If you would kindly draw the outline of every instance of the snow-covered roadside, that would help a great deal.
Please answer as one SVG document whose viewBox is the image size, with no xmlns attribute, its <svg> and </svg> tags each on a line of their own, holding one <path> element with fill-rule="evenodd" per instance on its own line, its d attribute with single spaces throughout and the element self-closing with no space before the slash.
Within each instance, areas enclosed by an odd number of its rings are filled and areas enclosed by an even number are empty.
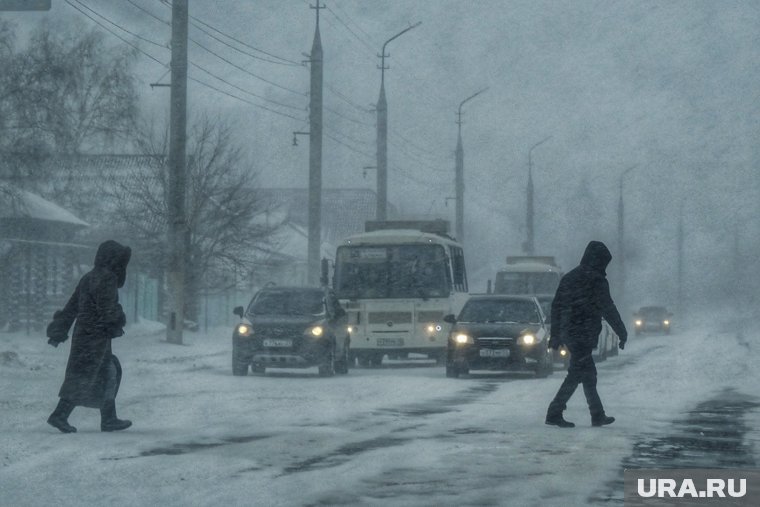
<svg viewBox="0 0 760 507">
<path fill-rule="evenodd" d="M 59 505 L 222 505 L 308 505 L 586 505 L 590 494 L 619 473 L 621 459 L 630 453 L 634 437 L 664 432 L 671 421 L 693 405 L 729 387 L 750 395 L 758 380 L 756 346 L 739 344 L 735 333 L 713 333 L 696 328 L 669 336 L 633 337 L 621 355 L 599 364 L 599 389 L 609 414 L 619 419 L 611 427 L 591 428 L 580 388 L 565 415 L 579 426 L 567 431 L 543 425 L 544 410 L 563 378 L 562 371 L 546 379 L 489 376 L 446 380 L 441 367 L 354 370 L 346 377 L 316 378 L 315 371 L 242 378 L 230 376 L 230 329 L 220 329 L 206 335 L 187 333 L 184 347 L 166 344 L 159 329 L 146 325 L 131 328 L 113 345 L 125 368 L 125 379 L 118 401 L 120 415 L 135 420 L 135 427 L 118 434 L 100 434 L 97 411 L 78 408 L 70 419 L 80 432 L 64 436 L 44 423 L 54 406 L 67 355 L 67 345 L 54 350 L 40 337 L 0 334 L 0 353 L 13 352 L 0 366 L 1 448 L 0 488 L 8 505 L 33 505 L 53 501 Z"/>
</svg>

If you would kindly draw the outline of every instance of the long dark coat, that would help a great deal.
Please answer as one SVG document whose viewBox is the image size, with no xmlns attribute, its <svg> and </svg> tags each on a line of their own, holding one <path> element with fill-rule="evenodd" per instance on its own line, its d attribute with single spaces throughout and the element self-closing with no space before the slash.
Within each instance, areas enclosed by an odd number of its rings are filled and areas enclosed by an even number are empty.
<svg viewBox="0 0 760 507">
<path fill-rule="evenodd" d="M 601 318 L 605 319 L 623 342 L 627 339 L 627 331 L 618 311 L 610 295 L 609 286 L 606 276 L 606 268 L 613 257 L 604 243 L 592 240 L 587 246 L 579 266 L 567 273 L 561 280 L 553 300 L 551 311 L 552 337 L 551 341 L 567 345 L 572 353 L 574 349 L 579 351 L 588 352 L 598 346 L 598 338 L 601 331 Z"/>
<path fill-rule="evenodd" d="M 103 405 L 109 364 L 113 362 L 117 370 L 117 391 L 121 378 L 121 368 L 111 349 L 111 339 L 123 335 L 126 318 L 118 299 L 118 288 L 122 287 L 126 279 L 126 268 L 131 256 L 131 249 L 109 239 L 100 245 L 96 255 L 93 269 L 82 277 L 73 294 L 63 309 L 55 312 L 53 319 L 47 329 L 47 336 L 56 344 L 66 341 L 71 324 L 75 321 L 70 353 L 64 381 L 58 396 L 77 405 L 99 408 Z"/>
</svg>

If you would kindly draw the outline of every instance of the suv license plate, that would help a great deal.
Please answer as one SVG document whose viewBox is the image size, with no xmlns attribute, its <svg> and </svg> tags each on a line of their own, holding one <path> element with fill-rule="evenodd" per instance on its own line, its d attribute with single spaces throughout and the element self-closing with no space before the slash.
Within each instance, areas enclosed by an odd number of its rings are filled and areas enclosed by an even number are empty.
<svg viewBox="0 0 760 507">
<path fill-rule="evenodd" d="M 377 346 L 382 347 L 404 346 L 404 338 L 377 338 Z"/>
<path fill-rule="evenodd" d="M 509 357 L 509 349 L 482 349 L 479 351 L 480 357 L 499 357 L 504 358 Z"/>
<path fill-rule="evenodd" d="M 263 339 L 263 347 L 292 347 L 292 340 L 288 339 Z"/>
</svg>

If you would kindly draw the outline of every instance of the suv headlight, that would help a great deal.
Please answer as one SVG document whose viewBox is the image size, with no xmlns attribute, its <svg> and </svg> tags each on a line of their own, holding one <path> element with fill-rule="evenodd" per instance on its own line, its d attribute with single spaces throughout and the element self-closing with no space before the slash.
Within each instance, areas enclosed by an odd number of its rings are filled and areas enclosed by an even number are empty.
<svg viewBox="0 0 760 507">
<path fill-rule="evenodd" d="M 236 327 L 236 331 L 238 335 L 243 337 L 247 337 L 253 334 L 253 329 L 250 325 L 244 324 L 240 324 Z"/>
<path fill-rule="evenodd" d="M 324 332 L 324 328 L 319 325 L 311 327 L 308 331 L 308 332 L 311 336 L 319 338 L 319 337 L 323 336 Z"/>
<path fill-rule="evenodd" d="M 524 335 L 520 338 L 520 342 L 525 345 L 533 345 L 533 344 L 537 343 L 537 341 L 536 337 L 532 334 L 529 333 Z"/>
<path fill-rule="evenodd" d="M 458 333 L 454 335 L 454 341 L 455 343 L 460 345 L 467 344 L 473 344 L 474 342 L 473 338 L 470 336 L 466 334 L 462 333 Z"/>
</svg>

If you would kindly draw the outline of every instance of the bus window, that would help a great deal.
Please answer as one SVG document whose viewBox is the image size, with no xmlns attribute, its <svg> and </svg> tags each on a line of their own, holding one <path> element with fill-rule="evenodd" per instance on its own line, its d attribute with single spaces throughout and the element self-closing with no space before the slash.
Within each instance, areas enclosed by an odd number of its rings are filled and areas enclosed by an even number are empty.
<svg viewBox="0 0 760 507">
<path fill-rule="evenodd" d="M 450 247 L 451 257 L 452 261 L 454 288 L 457 292 L 467 292 L 467 281 L 466 274 L 463 251 L 461 248 L 455 247 Z"/>
</svg>

